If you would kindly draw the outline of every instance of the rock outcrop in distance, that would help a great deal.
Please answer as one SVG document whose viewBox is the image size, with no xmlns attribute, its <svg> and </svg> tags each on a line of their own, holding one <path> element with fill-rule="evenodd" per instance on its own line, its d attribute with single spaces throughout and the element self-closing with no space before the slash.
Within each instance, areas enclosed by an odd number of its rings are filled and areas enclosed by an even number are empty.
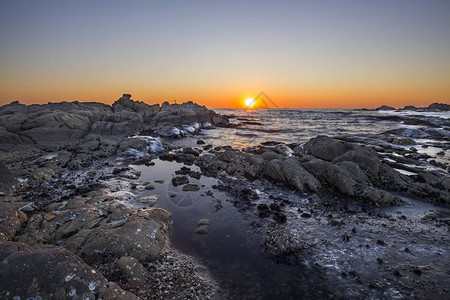
<svg viewBox="0 0 450 300">
<path fill-rule="evenodd" d="M 15 151 L 23 149 L 29 150 L 29 146 L 34 146 L 40 149 L 49 150 L 56 150 L 76 145 L 80 139 L 93 140 L 98 140 L 99 136 L 107 136 L 121 138 L 141 132 L 167 137 L 180 137 L 187 134 L 194 133 L 203 128 L 211 128 L 215 126 L 224 126 L 228 125 L 228 119 L 203 106 L 188 102 L 181 104 L 170 104 L 166 102 L 161 105 L 150 105 L 132 100 L 130 94 L 125 94 L 111 106 L 105 104 L 92 102 L 88 103 L 73 102 L 50 103 L 43 105 L 23 105 L 16 101 L 0 108 L 0 151 Z"/>
<path fill-rule="evenodd" d="M 393 107 L 385 105 L 380 106 L 375 110 L 382 111 L 397 110 L 424 111 L 450 111 L 450 105 L 445 103 L 436 103 L 438 102 L 430 104 L 428 107 L 417 107 L 410 105 L 404 107 L 399 109 L 397 109 Z"/>
</svg>

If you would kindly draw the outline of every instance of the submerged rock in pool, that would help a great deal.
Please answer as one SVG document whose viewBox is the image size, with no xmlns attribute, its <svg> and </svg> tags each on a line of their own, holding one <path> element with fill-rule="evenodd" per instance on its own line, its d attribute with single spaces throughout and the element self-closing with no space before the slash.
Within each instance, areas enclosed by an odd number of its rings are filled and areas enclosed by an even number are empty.
<svg viewBox="0 0 450 300">
<path fill-rule="evenodd" d="M 185 176 L 177 176 L 173 178 L 172 179 L 172 184 L 175 186 L 177 186 L 189 183 L 189 179 Z"/>
<path fill-rule="evenodd" d="M 184 185 L 182 189 L 184 191 L 196 191 L 200 190 L 200 186 L 199 188 L 198 184 L 194 183 L 188 183 Z"/>
<path fill-rule="evenodd" d="M 208 219 L 200 219 L 197 224 L 197 227 L 195 231 L 196 234 L 207 234 L 209 231 L 210 224 L 210 220 Z"/>
</svg>

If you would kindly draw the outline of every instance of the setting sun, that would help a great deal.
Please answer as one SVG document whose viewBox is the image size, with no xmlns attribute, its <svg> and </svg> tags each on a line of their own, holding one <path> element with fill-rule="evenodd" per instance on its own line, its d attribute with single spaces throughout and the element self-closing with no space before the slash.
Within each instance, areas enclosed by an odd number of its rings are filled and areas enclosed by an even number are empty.
<svg viewBox="0 0 450 300">
<path fill-rule="evenodd" d="M 254 98 L 248 98 L 244 100 L 244 103 L 247 108 L 251 108 L 255 105 L 256 101 Z"/>
</svg>

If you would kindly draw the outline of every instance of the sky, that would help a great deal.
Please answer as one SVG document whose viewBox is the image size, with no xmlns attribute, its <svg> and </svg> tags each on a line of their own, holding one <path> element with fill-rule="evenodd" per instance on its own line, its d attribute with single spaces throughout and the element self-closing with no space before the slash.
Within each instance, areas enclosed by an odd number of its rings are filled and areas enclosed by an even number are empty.
<svg viewBox="0 0 450 300">
<path fill-rule="evenodd" d="M 243 100 L 257 95 L 263 90 L 279 107 L 302 108 L 375 108 L 383 104 L 398 107 L 407 105 L 426 106 L 433 102 L 450 103 L 450 0 L 306 1 L 211 1 L 132 1 L 0 0 L 0 106 L 16 100 L 26 104 L 65 101 L 97 101 L 111 104 L 125 93 L 131 94 L 133 99 L 152 104 L 175 100 L 179 103 L 190 100 L 212 108 L 238 108 L 243 106 Z"/>
</svg>

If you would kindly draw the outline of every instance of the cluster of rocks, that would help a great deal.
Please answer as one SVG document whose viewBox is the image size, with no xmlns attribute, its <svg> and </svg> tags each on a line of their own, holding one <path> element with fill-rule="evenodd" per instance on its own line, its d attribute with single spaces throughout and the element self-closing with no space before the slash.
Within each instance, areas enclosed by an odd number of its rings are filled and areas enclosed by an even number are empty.
<svg viewBox="0 0 450 300">
<path fill-rule="evenodd" d="M 373 148 L 324 136 L 319 136 L 302 145 L 288 145 L 278 144 L 272 147 L 266 146 L 261 146 L 245 149 L 247 152 L 231 149 L 203 155 L 195 162 L 205 172 L 213 175 L 223 171 L 234 176 L 239 176 L 251 179 L 267 178 L 275 182 L 280 182 L 295 189 L 299 192 L 305 192 L 321 194 L 328 193 L 336 193 L 377 206 L 382 206 L 400 204 L 400 200 L 387 190 L 400 192 L 421 197 L 426 200 L 446 205 L 450 205 L 450 181 L 448 177 L 440 176 L 424 170 L 417 170 L 417 176 L 403 175 L 387 164 Z"/>
<path fill-rule="evenodd" d="M 438 102 L 430 104 L 428 107 L 417 107 L 410 105 L 408 105 L 401 109 L 397 109 L 393 107 L 385 105 L 383 105 L 376 109 L 377 110 L 392 110 L 421 111 L 450 111 L 450 106 L 449 104 L 441 103 L 436 103 Z"/>
<path fill-rule="evenodd" d="M 380 298 L 407 298 L 448 297 L 448 285 L 450 278 L 442 265 L 449 250 L 449 211 L 443 208 L 421 213 L 411 209 L 416 204 L 403 195 L 444 206 L 450 206 L 450 177 L 445 169 L 430 169 L 426 158 L 415 151 L 382 139 L 391 135 L 386 134 L 379 137 L 347 136 L 336 138 L 320 136 L 300 145 L 269 142 L 259 146 L 238 150 L 227 147 L 220 149 L 211 149 L 197 159 L 196 163 L 206 174 L 216 176 L 220 179 L 219 189 L 233 196 L 233 203 L 240 211 L 253 213 L 245 214 L 250 225 L 263 236 L 262 251 L 263 255 L 278 262 L 295 265 L 307 270 L 299 271 L 299 282 L 306 281 L 316 287 L 323 287 L 326 297 L 343 299 Z M 317 297 L 317 292 L 311 291 L 312 298 Z M 305 287 L 306 294 L 310 291 Z"/>
<path fill-rule="evenodd" d="M 12 299 L 21 298 L 125 299 L 212 298 L 217 287 L 211 275 L 199 262 L 171 248 L 169 238 L 172 220 L 169 212 L 153 207 L 159 195 L 137 197 L 138 192 L 155 188 L 148 184 L 135 184 L 139 176 L 124 162 L 132 156 L 134 162 L 148 163 L 160 153 L 167 150 L 157 136 L 176 137 L 197 132 L 201 129 L 227 124 L 227 119 L 195 103 L 151 105 L 131 100 L 131 95 L 126 94 L 111 106 L 98 103 L 65 102 L 26 106 L 16 102 L 0 107 L 0 298 Z M 131 136 L 144 131 L 148 136 Z"/>
<path fill-rule="evenodd" d="M 76 145 L 80 140 L 84 139 L 99 149 L 105 146 L 98 140 L 107 137 L 112 139 L 125 137 L 141 132 L 151 133 L 163 136 L 176 137 L 196 132 L 202 128 L 211 128 L 215 126 L 226 126 L 228 122 L 226 118 L 205 107 L 189 102 L 181 104 L 170 104 L 166 102 L 161 105 L 151 105 L 131 100 L 131 95 L 125 94 L 111 106 L 100 103 L 88 103 L 72 102 L 50 103 L 43 105 L 23 105 L 16 101 L 0 108 L 0 139 L 1 151 L 7 152 L 21 150 L 29 150 L 30 145 L 46 150 L 54 151 Z"/>
</svg>

